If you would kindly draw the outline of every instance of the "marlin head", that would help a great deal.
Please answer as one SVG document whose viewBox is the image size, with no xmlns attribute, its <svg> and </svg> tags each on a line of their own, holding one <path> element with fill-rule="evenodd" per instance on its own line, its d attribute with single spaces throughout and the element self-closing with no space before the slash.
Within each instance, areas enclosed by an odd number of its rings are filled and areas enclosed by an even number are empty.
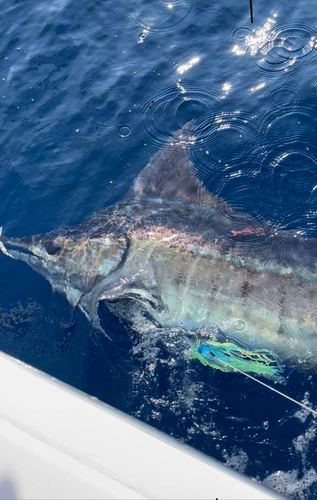
<svg viewBox="0 0 317 500">
<path fill-rule="evenodd" d="M 144 267 L 143 273 L 151 274 L 151 263 L 147 267 L 147 262 L 141 262 L 138 268 L 139 259 L 135 259 L 134 265 L 130 264 L 133 260 L 130 255 L 129 266 L 124 270 L 124 264 L 130 251 L 127 234 L 143 227 L 147 221 L 152 224 L 152 216 L 159 213 L 162 198 L 179 199 L 188 202 L 209 202 L 211 197 L 203 189 L 200 182 L 196 180 L 191 163 L 187 156 L 187 146 L 194 142 L 193 123 L 191 122 L 177 132 L 169 145 L 153 157 L 136 179 L 125 200 L 94 215 L 87 221 L 73 228 L 62 228 L 49 233 L 19 238 L 8 238 L 3 236 L 0 229 L 0 250 L 12 258 L 26 262 L 37 272 L 47 279 L 55 290 L 63 294 L 73 307 L 78 306 L 95 326 L 99 327 L 98 304 L 101 299 L 109 302 L 124 298 L 128 298 L 147 303 L 149 307 L 158 310 L 162 307 L 156 293 L 148 290 L 151 286 L 140 282 L 138 277 Z"/>
<path fill-rule="evenodd" d="M 2 235 L 2 228 L 0 228 L 0 250 L 11 258 L 24 261 L 28 264 L 37 272 L 47 279 L 55 290 L 63 294 L 74 308 L 77 304 L 95 325 L 99 325 L 97 310 L 99 298 L 98 293 L 107 277 L 120 263 L 127 248 L 127 239 L 124 234 L 117 235 L 112 232 L 96 235 L 87 236 L 71 229 L 66 229 L 38 235 L 19 238 L 7 238 Z"/>
</svg>

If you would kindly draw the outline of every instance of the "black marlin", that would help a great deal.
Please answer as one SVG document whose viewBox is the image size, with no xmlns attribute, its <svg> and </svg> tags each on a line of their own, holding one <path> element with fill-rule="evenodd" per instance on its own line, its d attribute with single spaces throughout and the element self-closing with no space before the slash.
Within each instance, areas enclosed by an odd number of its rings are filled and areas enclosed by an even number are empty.
<svg viewBox="0 0 317 500">
<path fill-rule="evenodd" d="M 26 262 L 49 281 L 54 289 L 64 294 L 72 306 L 79 306 L 95 327 L 99 327 L 98 308 L 99 301 L 105 301 L 116 315 L 121 315 L 123 308 L 116 305 L 123 299 L 137 302 L 157 326 L 165 328 L 179 328 L 183 331 L 198 334 L 204 331 L 205 339 L 198 353 L 201 360 L 226 371 L 226 366 L 269 376 L 271 367 L 276 367 L 277 359 L 287 362 L 302 370 L 317 371 L 317 239 L 302 240 L 292 233 L 274 231 L 269 224 L 262 223 L 235 209 L 206 190 L 196 175 L 187 150 L 195 141 L 192 121 L 175 134 L 171 142 L 155 154 L 148 164 L 137 177 L 124 199 L 92 216 L 76 227 L 58 229 L 46 234 L 20 238 L 7 238 L 1 235 L 0 248 L 6 255 Z M 211 359 L 219 356 L 223 366 Z"/>
</svg>

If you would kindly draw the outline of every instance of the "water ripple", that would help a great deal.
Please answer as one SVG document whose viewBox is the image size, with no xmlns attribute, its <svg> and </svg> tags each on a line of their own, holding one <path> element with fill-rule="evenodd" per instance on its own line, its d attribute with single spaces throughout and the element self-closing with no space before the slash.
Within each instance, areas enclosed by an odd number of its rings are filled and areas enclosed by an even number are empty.
<svg viewBox="0 0 317 500">
<path fill-rule="evenodd" d="M 230 33 L 230 38 L 233 44 L 236 44 L 242 47 L 244 47 L 245 41 L 247 38 L 252 36 L 252 30 L 250 27 L 246 26 L 237 26 L 231 30 Z"/>
<path fill-rule="evenodd" d="M 208 113 L 197 127 L 197 133 L 200 139 L 199 146 L 194 150 L 194 154 L 199 154 L 198 162 L 200 166 L 205 165 L 206 171 L 210 171 L 211 164 L 218 165 L 218 170 L 220 164 L 227 169 L 231 169 L 234 165 L 234 169 L 243 169 L 250 164 L 250 159 L 253 155 L 252 151 L 256 142 L 257 129 L 255 125 L 256 116 L 239 110 L 228 112 L 218 112 Z"/>
<path fill-rule="evenodd" d="M 131 125 L 127 124 L 118 124 L 116 128 L 116 132 L 117 136 L 121 139 L 126 139 L 130 136 L 132 132 L 132 128 Z"/>
<path fill-rule="evenodd" d="M 301 96 L 297 96 L 295 105 L 290 102 L 280 107 L 276 105 L 267 106 L 264 113 L 260 117 L 261 124 L 260 132 L 263 138 L 263 144 L 264 152 L 258 173 L 261 180 L 262 189 L 258 188 L 257 196 L 260 203 L 265 209 L 267 217 L 271 217 L 274 212 L 279 213 L 280 222 L 287 227 L 305 231 L 305 213 L 311 213 L 312 207 L 316 204 L 317 188 L 317 147 L 314 140 L 312 140 L 313 134 L 317 127 L 317 120 L 314 110 L 316 106 L 316 99 Z M 311 225 L 307 220 L 307 226 Z"/>
<path fill-rule="evenodd" d="M 259 92 L 256 94 L 259 100 L 262 99 L 263 103 L 259 111 L 259 118 L 267 123 L 271 121 L 270 115 L 276 113 L 277 108 L 282 112 L 287 112 L 294 109 L 298 108 L 299 102 L 298 90 L 293 86 L 289 84 L 286 86 L 276 86 L 276 84 L 271 84 L 269 85 L 264 85 L 263 88 L 259 89 Z M 255 87 L 254 91 L 257 89 Z"/>
<path fill-rule="evenodd" d="M 144 96 L 143 103 L 138 110 L 138 115 L 137 119 L 140 129 L 140 133 L 146 144 L 148 143 L 158 148 L 166 146 L 167 140 L 167 129 L 172 132 L 176 131 L 191 119 L 206 114 L 207 110 L 211 109 L 220 98 L 224 95 L 215 89 L 210 85 L 201 85 L 189 82 L 183 84 L 180 79 L 176 84 L 161 88 L 157 93 Z"/>
<path fill-rule="evenodd" d="M 199 176 L 211 192 L 220 197 L 225 199 L 234 206 L 246 214 L 254 212 L 254 182 L 257 182 L 256 173 L 260 165 L 263 152 L 262 142 L 258 140 L 258 121 L 257 116 L 241 110 L 229 111 L 231 112 L 209 113 L 197 124 L 196 134 L 198 139 L 192 150 L 193 161 L 198 170 Z M 228 218 L 234 217 L 237 224 L 240 216 L 231 212 L 222 214 Z M 246 224 L 245 216 L 241 216 L 241 223 Z M 226 210 L 221 205 L 218 210 Z"/>
<path fill-rule="evenodd" d="M 154 35 L 160 35 L 172 33 L 177 29 L 183 28 L 189 24 L 192 17 L 193 17 L 194 5 L 194 0 L 172 0 L 170 1 L 154 0 L 151 2 L 145 2 L 141 5 L 140 5 L 138 10 L 130 14 L 130 18 L 138 33 L 150 33 Z"/>
<path fill-rule="evenodd" d="M 317 40 L 317 32 L 306 21 L 300 20 L 284 22 L 279 22 L 273 17 L 266 19 L 264 24 L 257 29 L 251 31 L 244 27 L 235 28 L 231 33 L 233 44 L 231 51 L 238 56 L 242 56 L 246 54 L 254 58 L 252 71 L 263 74 L 273 73 L 292 70 L 299 69 L 299 63 L 307 62 L 316 56 Z"/>
<path fill-rule="evenodd" d="M 187 28 L 182 30 L 183 35 L 190 37 L 190 45 L 205 47 L 217 48 L 218 50 L 223 47 L 229 46 L 230 42 L 230 27 L 236 23 L 236 12 L 222 4 L 218 4 L 209 2 L 202 2 L 200 1 L 197 7 L 196 15 L 192 18 L 190 23 Z"/>
</svg>

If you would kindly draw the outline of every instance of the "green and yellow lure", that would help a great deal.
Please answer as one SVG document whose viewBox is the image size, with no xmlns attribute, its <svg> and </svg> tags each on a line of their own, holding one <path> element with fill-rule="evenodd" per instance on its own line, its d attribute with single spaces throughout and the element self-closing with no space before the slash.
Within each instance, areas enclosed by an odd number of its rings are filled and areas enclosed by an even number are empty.
<svg viewBox="0 0 317 500">
<path fill-rule="evenodd" d="M 207 365 L 215 369 L 218 369 L 224 372 L 233 372 L 237 371 L 247 374 L 252 374 L 265 377 L 269 379 L 278 380 L 282 374 L 282 367 L 277 357 L 269 350 L 264 349 L 260 350 L 257 349 L 253 350 L 246 349 L 229 342 L 221 343 L 214 340 L 209 340 L 205 342 L 196 342 L 191 351 L 192 358 L 199 360 L 202 364 Z"/>
</svg>

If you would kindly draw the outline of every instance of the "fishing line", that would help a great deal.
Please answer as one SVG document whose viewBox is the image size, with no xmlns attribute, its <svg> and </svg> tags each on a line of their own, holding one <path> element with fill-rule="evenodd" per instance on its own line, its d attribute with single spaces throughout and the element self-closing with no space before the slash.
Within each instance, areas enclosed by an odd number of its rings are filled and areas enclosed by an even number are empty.
<svg viewBox="0 0 317 500">
<path fill-rule="evenodd" d="M 282 396 L 292 402 L 296 404 L 306 410 L 310 412 L 315 416 L 313 417 L 317 417 L 317 411 L 316 411 L 302 403 L 294 399 L 280 391 L 276 389 L 261 381 L 237 368 L 234 368 L 234 370 L 242 374 L 256 382 Z M 222 360 L 220 360 L 222 363 L 228 366 L 232 369 L 232 368 L 229 364 Z"/>
<path fill-rule="evenodd" d="M 253 11 L 252 0 L 250 0 L 250 11 L 251 23 L 253 23 Z"/>
</svg>

